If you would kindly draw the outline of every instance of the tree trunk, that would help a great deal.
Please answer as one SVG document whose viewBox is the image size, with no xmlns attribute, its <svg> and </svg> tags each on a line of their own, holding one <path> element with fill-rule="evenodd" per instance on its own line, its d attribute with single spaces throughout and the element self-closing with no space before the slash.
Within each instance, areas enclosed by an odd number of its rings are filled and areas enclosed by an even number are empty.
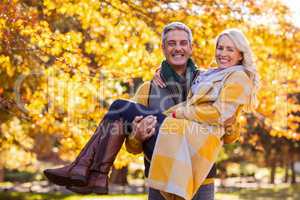
<svg viewBox="0 0 300 200">
<path fill-rule="evenodd" d="M 294 161 L 293 159 L 290 165 L 291 169 L 291 184 L 296 184 L 296 174 L 294 166 Z"/>
<path fill-rule="evenodd" d="M 284 167 L 285 165 L 285 172 L 284 183 L 288 183 L 289 177 L 289 164 L 287 163 L 285 163 Z"/>
<path fill-rule="evenodd" d="M 276 163 L 273 159 L 271 162 L 270 180 L 270 183 L 273 184 L 275 183 L 276 167 Z"/>
<path fill-rule="evenodd" d="M 4 168 L 2 167 L 0 167 L 0 182 L 3 182 L 4 180 Z"/>
<path fill-rule="evenodd" d="M 122 169 L 117 169 L 113 167 L 112 172 L 110 176 L 110 182 L 116 184 L 122 185 L 126 185 L 128 184 L 127 179 L 128 167 L 120 168 Z"/>
</svg>

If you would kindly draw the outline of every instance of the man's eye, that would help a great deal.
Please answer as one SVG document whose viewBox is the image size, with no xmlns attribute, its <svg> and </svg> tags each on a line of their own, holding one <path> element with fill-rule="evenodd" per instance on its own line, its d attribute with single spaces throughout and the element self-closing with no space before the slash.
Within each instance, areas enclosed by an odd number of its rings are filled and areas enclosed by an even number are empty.
<svg viewBox="0 0 300 200">
<path fill-rule="evenodd" d="M 183 45 L 181 46 L 185 46 L 189 43 L 187 41 L 183 41 L 179 44 Z"/>
<path fill-rule="evenodd" d="M 168 43 L 169 46 L 175 46 L 177 44 L 175 43 L 171 42 L 173 43 Z"/>
</svg>

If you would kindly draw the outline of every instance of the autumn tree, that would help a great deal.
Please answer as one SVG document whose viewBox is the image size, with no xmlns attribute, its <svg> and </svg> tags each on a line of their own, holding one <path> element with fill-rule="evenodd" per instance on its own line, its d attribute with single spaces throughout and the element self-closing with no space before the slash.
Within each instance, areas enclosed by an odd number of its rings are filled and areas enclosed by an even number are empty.
<svg viewBox="0 0 300 200">
<path fill-rule="evenodd" d="M 234 27 L 241 29 L 248 37 L 256 57 L 256 64 L 261 77 L 262 87 L 258 96 L 260 103 L 257 112 L 250 116 L 241 117 L 245 135 L 243 142 L 256 146 L 263 139 L 254 135 L 261 136 L 265 134 L 274 141 L 285 137 L 291 144 L 296 145 L 300 139 L 299 128 L 299 103 L 288 97 L 299 93 L 299 71 L 296 67 L 299 63 L 299 29 L 292 24 L 289 9 L 279 1 L 245 1 L 239 0 L 229 1 L 225 0 L 209 1 L 134 1 L 114 0 L 110 1 L 86 0 L 46 0 L 42 1 L 30 0 L 5 0 L 0 3 L 0 88 L 1 108 L 0 167 L 15 168 L 34 166 L 34 162 L 45 161 L 72 160 L 91 135 L 111 102 L 117 98 L 131 98 L 134 79 L 140 77 L 144 80 L 149 80 L 164 57 L 160 47 L 160 35 L 163 25 L 173 21 L 182 21 L 192 28 L 194 37 L 193 58 L 199 66 L 209 68 L 212 64 L 215 46 L 214 39 L 223 29 Z M 133 158 L 122 149 L 115 164 L 118 167 L 126 166 Z M 247 119 L 253 119 L 253 127 L 246 126 Z M 255 129 L 259 123 L 263 127 L 259 130 Z M 6 99 L 12 99 L 14 103 L 7 103 Z M 15 162 L 8 163 L 8 157 Z"/>
</svg>

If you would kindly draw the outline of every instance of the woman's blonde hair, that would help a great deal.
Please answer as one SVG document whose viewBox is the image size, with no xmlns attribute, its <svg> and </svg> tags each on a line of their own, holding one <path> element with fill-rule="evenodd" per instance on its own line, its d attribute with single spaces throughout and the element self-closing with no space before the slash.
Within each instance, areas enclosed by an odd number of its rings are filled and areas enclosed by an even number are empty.
<svg viewBox="0 0 300 200">
<path fill-rule="evenodd" d="M 250 108 L 248 109 L 252 109 L 257 107 L 258 103 L 256 96 L 258 90 L 260 85 L 259 77 L 254 61 L 253 54 L 248 41 L 245 35 L 239 30 L 235 28 L 230 28 L 232 29 L 227 29 L 222 32 L 217 36 L 216 41 L 216 47 L 217 49 L 218 42 L 221 37 L 225 35 L 229 37 L 235 45 L 242 55 L 243 58 L 241 63 L 245 68 L 250 78 L 253 82 L 253 89 L 249 104 Z"/>
</svg>

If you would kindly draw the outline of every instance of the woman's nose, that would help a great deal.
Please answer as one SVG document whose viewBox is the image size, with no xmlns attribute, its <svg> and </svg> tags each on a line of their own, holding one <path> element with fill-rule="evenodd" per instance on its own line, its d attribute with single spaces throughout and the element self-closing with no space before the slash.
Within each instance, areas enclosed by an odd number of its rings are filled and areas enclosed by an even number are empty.
<svg viewBox="0 0 300 200">
<path fill-rule="evenodd" d="M 221 56 L 223 56 L 227 55 L 227 52 L 225 50 L 221 50 L 220 53 Z"/>
</svg>

